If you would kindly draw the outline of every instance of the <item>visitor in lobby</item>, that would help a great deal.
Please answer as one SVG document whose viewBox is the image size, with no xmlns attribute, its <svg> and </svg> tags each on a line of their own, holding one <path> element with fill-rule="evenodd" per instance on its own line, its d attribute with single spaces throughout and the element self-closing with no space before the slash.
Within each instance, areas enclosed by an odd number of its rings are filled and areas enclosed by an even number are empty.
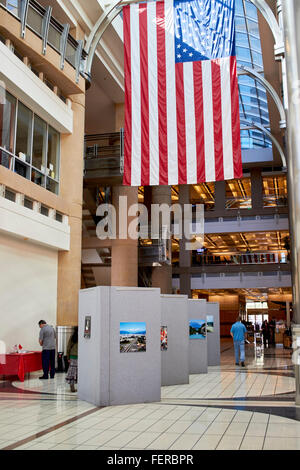
<svg viewBox="0 0 300 470">
<path fill-rule="evenodd" d="M 269 325 L 267 320 L 265 320 L 262 325 L 262 331 L 264 346 L 264 348 L 267 348 L 267 341 L 268 343 L 268 348 L 269 346 L 270 338 Z"/>
<path fill-rule="evenodd" d="M 240 361 L 242 367 L 245 367 L 245 341 L 247 333 L 247 330 L 245 326 L 242 322 L 242 320 L 241 316 L 238 316 L 236 322 L 232 325 L 230 333 L 233 339 L 234 344 L 235 356 L 235 363 L 238 367 Z"/>
<path fill-rule="evenodd" d="M 269 323 L 269 333 L 270 339 L 269 344 L 274 347 L 275 347 L 275 337 L 276 321 L 275 317 L 272 317 L 272 319 Z"/>
<path fill-rule="evenodd" d="M 50 378 L 54 380 L 55 374 L 55 360 L 56 338 L 56 333 L 54 328 L 46 323 L 46 321 L 42 320 L 39 323 L 40 331 L 39 338 L 39 342 L 42 347 L 42 358 L 43 376 L 39 379 L 44 380 L 49 379 L 49 368 L 50 370 Z"/>
<path fill-rule="evenodd" d="M 78 327 L 75 327 L 73 334 L 70 338 L 68 343 L 67 350 L 67 357 L 69 364 L 68 372 L 66 379 L 67 383 L 69 383 L 71 392 L 73 393 L 76 392 L 75 384 L 77 384 L 78 366 Z"/>
</svg>

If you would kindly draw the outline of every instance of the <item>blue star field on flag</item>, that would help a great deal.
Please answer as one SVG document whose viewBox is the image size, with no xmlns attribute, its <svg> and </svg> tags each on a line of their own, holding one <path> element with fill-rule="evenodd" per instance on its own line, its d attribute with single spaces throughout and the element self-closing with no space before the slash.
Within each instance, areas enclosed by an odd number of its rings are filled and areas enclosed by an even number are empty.
<svg viewBox="0 0 300 470">
<path fill-rule="evenodd" d="M 218 59 L 231 56 L 235 56 L 234 0 L 174 0 L 175 58 L 175 63 Z"/>
</svg>

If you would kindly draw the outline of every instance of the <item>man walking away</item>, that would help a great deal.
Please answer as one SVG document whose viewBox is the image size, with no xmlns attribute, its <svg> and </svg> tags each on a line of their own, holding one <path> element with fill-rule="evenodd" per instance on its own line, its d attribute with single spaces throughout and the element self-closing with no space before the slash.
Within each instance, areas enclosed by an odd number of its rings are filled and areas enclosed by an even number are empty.
<svg viewBox="0 0 300 470">
<path fill-rule="evenodd" d="M 242 322 L 241 319 L 240 315 L 232 326 L 230 333 L 233 339 L 234 344 L 235 356 L 235 362 L 237 366 L 239 365 L 239 361 L 241 361 L 241 366 L 245 368 L 245 341 L 247 332 L 246 328 Z"/>
<path fill-rule="evenodd" d="M 56 338 L 56 333 L 54 328 L 46 323 L 43 319 L 39 323 L 40 331 L 39 338 L 39 342 L 42 347 L 42 358 L 43 376 L 39 379 L 44 380 L 49 379 L 49 365 L 50 367 L 50 378 L 54 380 L 55 372 L 55 360 Z"/>
</svg>

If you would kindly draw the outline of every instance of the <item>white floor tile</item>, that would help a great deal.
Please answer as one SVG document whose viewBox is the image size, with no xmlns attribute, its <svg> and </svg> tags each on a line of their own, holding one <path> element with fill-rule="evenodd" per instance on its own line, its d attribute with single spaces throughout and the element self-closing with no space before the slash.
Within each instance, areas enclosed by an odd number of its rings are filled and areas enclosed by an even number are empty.
<svg viewBox="0 0 300 470">
<path fill-rule="evenodd" d="M 240 449 L 241 450 L 262 450 L 263 448 L 264 438 L 262 437 L 258 437 L 248 436 L 246 435 L 241 444 Z"/>
<path fill-rule="evenodd" d="M 288 437 L 290 438 L 274 437 L 266 437 L 263 449 L 266 450 L 300 450 L 300 442 L 299 438 L 294 438 Z"/>
<path fill-rule="evenodd" d="M 170 434 L 172 433 L 166 433 L 162 434 L 145 449 L 158 450 L 168 450 L 171 446 L 180 436 L 180 434 Z"/>
<path fill-rule="evenodd" d="M 238 450 L 242 441 L 243 438 L 239 436 L 230 436 L 227 435 L 223 436 L 220 442 L 217 447 L 217 450 Z"/>
<path fill-rule="evenodd" d="M 199 439 L 195 445 L 192 450 L 212 450 L 216 449 L 216 448 L 219 443 L 221 439 L 221 435 L 209 435 L 205 434 Z"/>
</svg>

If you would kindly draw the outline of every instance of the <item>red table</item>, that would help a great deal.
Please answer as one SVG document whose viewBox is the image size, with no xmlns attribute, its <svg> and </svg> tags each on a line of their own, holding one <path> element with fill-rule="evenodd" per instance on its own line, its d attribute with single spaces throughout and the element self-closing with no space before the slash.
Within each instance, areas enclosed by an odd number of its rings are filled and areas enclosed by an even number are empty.
<svg viewBox="0 0 300 470">
<path fill-rule="evenodd" d="M 26 373 L 31 372 L 38 371 L 42 369 L 42 352 L 30 352 L 24 354 L 14 353 L 5 355 L 6 364 L 0 364 L 0 375 L 11 376 L 18 376 L 20 381 L 24 383 L 24 378 Z"/>
</svg>

